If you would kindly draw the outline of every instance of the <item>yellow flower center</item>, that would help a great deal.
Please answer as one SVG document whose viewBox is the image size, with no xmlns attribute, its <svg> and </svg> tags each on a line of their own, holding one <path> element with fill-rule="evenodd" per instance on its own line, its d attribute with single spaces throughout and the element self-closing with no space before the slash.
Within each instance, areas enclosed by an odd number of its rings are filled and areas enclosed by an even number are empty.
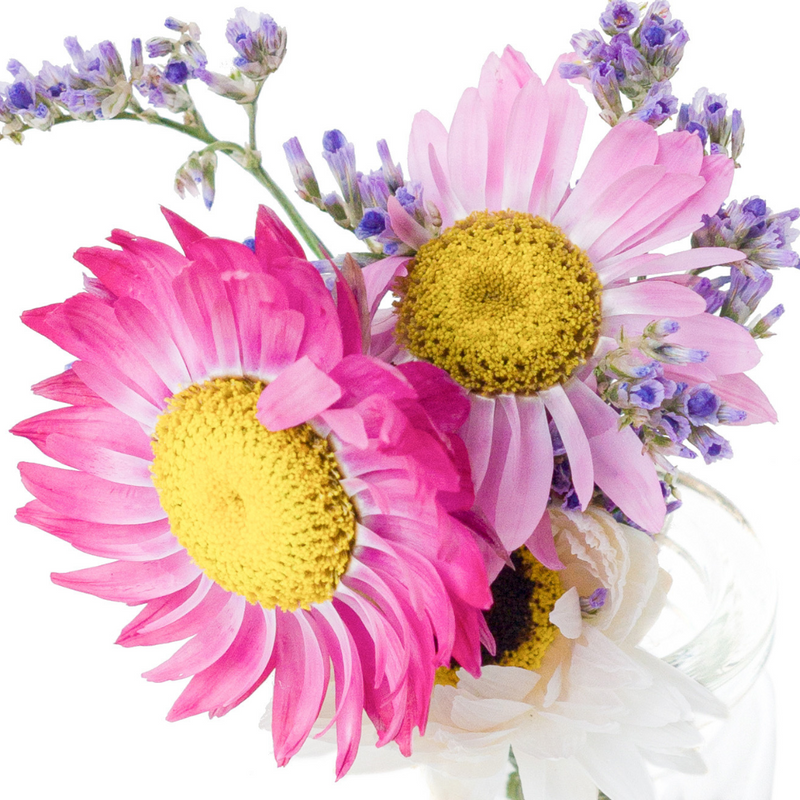
<svg viewBox="0 0 800 800">
<path fill-rule="evenodd" d="M 153 480 L 175 536 L 206 575 L 222 587 L 264 607 L 291 610 L 330 600 L 348 565 L 355 539 L 356 511 L 342 487 L 339 466 L 330 444 L 307 424 L 276 432 L 268 431 L 256 418 L 256 404 L 265 384 L 244 378 L 213 379 L 172 396 L 168 409 L 158 418 L 153 443 Z"/>
<path fill-rule="evenodd" d="M 487 622 L 497 644 L 497 656 L 484 658 L 484 663 L 520 667 L 536 671 L 541 666 L 545 653 L 556 637 L 558 629 L 548 618 L 556 602 L 565 593 L 557 572 L 545 567 L 524 547 L 515 551 L 511 556 L 515 569 L 504 568 L 492 585 L 493 605 L 487 614 Z"/>
<path fill-rule="evenodd" d="M 557 226 L 526 213 L 481 211 L 470 215 L 421 247 L 408 268 L 408 275 L 397 282 L 397 340 L 417 357 L 442 367 L 457 381 L 473 392 L 488 395 L 504 393 L 528 394 L 562 383 L 592 355 L 598 338 L 601 319 L 600 297 L 602 286 L 586 254 L 567 239 Z"/>
<path fill-rule="evenodd" d="M 485 615 L 489 629 L 495 639 L 497 655 L 491 656 L 484 648 L 482 664 L 519 667 L 531 670 L 538 670 L 550 645 L 555 641 L 559 629 L 548 619 L 556 603 L 565 592 L 558 573 L 545 567 L 523 546 L 510 555 L 514 568 L 505 566 L 491 586 L 493 605 Z M 459 666 L 454 660 L 449 667 L 440 667 L 435 673 L 435 684 L 457 686 L 459 681 L 457 670 Z"/>
</svg>

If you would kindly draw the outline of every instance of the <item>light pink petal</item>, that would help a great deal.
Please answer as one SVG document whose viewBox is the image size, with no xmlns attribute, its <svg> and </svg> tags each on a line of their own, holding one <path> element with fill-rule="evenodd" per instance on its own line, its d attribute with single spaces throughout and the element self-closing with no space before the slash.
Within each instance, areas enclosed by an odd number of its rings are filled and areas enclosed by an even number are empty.
<svg viewBox="0 0 800 800">
<path fill-rule="evenodd" d="M 709 383 L 710 388 L 722 399 L 735 408 L 747 412 L 747 418 L 741 424 L 745 425 L 766 422 L 777 423 L 777 413 L 762 390 L 752 379 L 742 374 L 731 374 L 722 376 Z"/>
<path fill-rule="evenodd" d="M 582 216 L 587 206 L 593 205 L 596 199 L 613 183 L 637 167 L 654 164 L 658 149 L 658 135 L 652 127 L 637 120 L 631 120 L 615 126 L 604 138 L 595 150 L 576 186 L 553 219 L 554 223 L 568 232 Z"/>
<path fill-rule="evenodd" d="M 140 394 L 119 381 L 113 375 L 89 362 L 79 361 L 73 363 L 72 369 L 77 377 L 91 390 L 112 406 L 143 425 L 147 429 L 152 430 L 162 409 L 154 405 Z"/>
<path fill-rule="evenodd" d="M 278 651 L 276 670 L 272 722 L 275 757 L 279 766 L 283 766 L 300 748 L 307 737 L 322 705 L 329 678 L 330 667 L 322 653 L 316 632 L 309 614 L 300 611 L 295 613 L 285 612 L 277 615 L 278 629 L 276 644 Z"/>
<path fill-rule="evenodd" d="M 659 147 L 656 163 L 665 166 L 667 171 L 694 175 L 698 175 L 702 168 L 704 152 L 702 142 L 698 136 L 687 131 L 674 131 L 659 135 L 658 143 Z"/>
<path fill-rule="evenodd" d="M 364 705 L 364 681 L 360 660 L 353 637 L 332 604 L 319 604 L 314 610 L 315 614 L 323 618 L 324 622 L 320 622 L 319 627 L 325 637 L 327 648 L 333 664 L 336 696 L 336 710 L 335 714 L 337 749 L 336 771 L 337 779 L 344 775 L 352 765 L 356 757 L 361 736 L 361 729 Z"/>
<path fill-rule="evenodd" d="M 328 409 L 318 414 L 321 418 L 331 429 L 340 440 L 362 450 L 368 446 L 369 441 L 363 418 L 358 411 L 351 409 Z"/>
<path fill-rule="evenodd" d="M 259 307 L 261 332 L 259 337 L 260 347 L 257 374 L 272 379 L 296 361 L 305 330 L 305 318 L 300 312 L 292 309 L 279 310 L 269 305 L 263 305 Z"/>
<path fill-rule="evenodd" d="M 173 721 L 207 711 L 211 717 L 223 715 L 249 695 L 258 683 L 262 680 L 271 654 L 274 631 L 267 623 L 268 615 L 260 606 L 245 604 L 243 618 L 235 639 L 226 652 L 212 665 L 194 676 L 171 709 L 167 719 Z"/>
<path fill-rule="evenodd" d="M 587 113 L 587 108 L 578 91 L 559 76 L 557 64 L 545 84 L 549 107 L 547 132 L 527 211 L 534 215 L 539 214 L 551 220 L 567 191 L 575 164 Z"/>
<path fill-rule="evenodd" d="M 509 114 L 507 131 L 505 135 L 505 153 L 503 173 L 503 191 L 501 200 L 490 207 L 490 211 L 508 208 L 521 211 L 526 211 L 530 202 L 533 185 L 541 159 L 548 128 L 549 112 L 547 95 L 544 87 L 537 76 L 533 76 L 517 95 Z"/>
<path fill-rule="evenodd" d="M 468 214 L 454 192 L 449 175 L 445 172 L 445 166 L 434 148 L 433 144 L 429 144 L 428 155 L 430 163 L 430 169 L 436 191 L 441 199 L 441 205 L 437 205 L 442 219 L 442 228 L 445 229 L 451 226 L 455 220 L 464 218 Z"/>
<path fill-rule="evenodd" d="M 203 575 L 195 589 L 188 597 L 182 593 L 169 596 L 177 598 L 175 604 L 168 604 L 161 609 L 162 613 L 155 618 L 151 615 L 146 616 L 138 624 L 126 626 L 116 643 L 126 647 L 162 644 L 182 640 L 202 633 L 218 624 L 219 616 L 230 599 L 230 593 Z"/>
<path fill-rule="evenodd" d="M 171 532 L 169 522 L 166 518 L 153 522 L 127 525 L 105 524 L 76 519 L 53 510 L 38 500 L 33 500 L 18 510 L 16 517 L 19 521 L 33 525 L 66 541 L 81 551 L 104 558 L 119 559 L 125 561 L 148 561 L 160 559 L 172 554 L 183 548 Z"/>
<path fill-rule="evenodd" d="M 592 498 L 594 490 L 594 473 L 591 452 L 586 434 L 569 399 L 561 386 L 555 386 L 540 393 L 545 405 L 551 416 L 564 445 L 568 459 L 574 488 L 584 511 Z"/>
<path fill-rule="evenodd" d="M 502 58 L 491 53 L 482 67 L 478 90 L 486 112 L 489 124 L 488 157 L 486 187 L 486 207 L 491 210 L 507 207 L 501 204 L 503 189 L 503 178 L 507 136 L 507 127 L 512 105 L 521 87 L 533 76 L 528 66 L 529 75 L 523 78 L 521 82 L 517 79 L 513 52 L 508 47 Z"/>
<path fill-rule="evenodd" d="M 23 483 L 28 491 L 55 511 L 92 522 L 123 524 L 137 524 L 163 519 L 166 515 L 160 505 L 157 490 L 152 487 L 130 486 L 111 482 L 85 473 L 37 464 L 22 462 L 19 466 Z"/>
<path fill-rule="evenodd" d="M 495 468 L 500 474 L 496 501 L 487 507 L 488 493 L 482 490 L 478 495 L 478 504 L 493 522 L 499 536 L 508 551 L 514 550 L 529 538 L 545 509 L 549 495 L 553 471 L 553 450 L 543 402 L 538 398 L 519 398 L 508 395 L 500 395 L 497 409 L 505 415 L 509 438 L 504 463 Z M 495 423 L 499 420 L 496 412 Z"/>
<path fill-rule="evenodd" d="M 201 572 L 196 579 L 181 589 L 162 597 L 158 597 L 148 601 L 135 618 L 124 627 L 116 643 L 128 646 L 126 642 L 132 637 L 147 629 L 158 629 L 162 618 L 173 615 L 171 621 L 180 620 L 183 608 L 192 609 L 205 597 L 213 583 Z"/>
<path fill-rule="evenodd" d="M 671 173 L 663 176 L 657 184 L 632 208 L 594 242 L 587 252 L 588 256 L 597 266 L 598 273 L 603 279 L 606 256 L 618 254 L 626 249 L 620 243 L 638 239 L 640 231 L 649 231 L 655 220 L 662 218 L 665 210 L 674 209 L 701 191 L 705 184 L 703 177 Z"/>
<path fill-rule="evenodd" d="M 285 369 L 264 389 L 259 398 L 257 406 L 257 419 L 269 430 L 276 431 L 286 429 L 303 423 L 327 409 L 342 396 L 342 388 L 325 373 L 315 366 L 307 356 L 303 357 Z"/>
<path fill-rule="evenodd" d="M 492 448 L 496 399 L 474 394 L 469 396 L 470 406 L 469 418 L 460 432 L 460 436 L 465 442 L 469 455 L 473 481 L 476 492 L 480 489 L 488 469 Z"/>
<path fill-rule="evenodd" d="M 676 207 L 670 206 L 662 215 L 649 225 L 623 242 L 613 251 L 606 253 L 609 258 L 624 253 L 631 257 L 654 250 L 661 246 L 681 239 L 699 228 L 702 224 L 702 214 L 714 214 L 728 195 L 732 183 L 734 170 L 733 161 L 723 154 L 705 157 L 700 175 L 707 181 L 702 189 Z"/>
<path fill-rule="evenodd" d="M 60 462 L 94 476 L 116 483 L 142 487 L 152 487 L 151 458 L 145 459 L 100 446 L 96 441 L 59 434 L 54 434 L 48 437 L 47 444 L 48 455 Z"/>
<path fill-rule="evenodd" d="M 370 313 L 374 316 L 383 297 L 389 291 L 396 276 L 405 275 L 405 271 L 410 258 L 402 256 L 395 256 L 376 261 L 368 265 L 363 269 L 363 273 L 367 292 L 367 302 Z"/>
<path fill-rule="evenodd" d="M 144 304 L 130 298 L 121 298 L 115 303 L 114 312 L 121 327 L 142 356 L 146 360 L 168 388 L 175 392 L 178 388 L 185 388 L 192 383 L 192 377 L 175 342 L 165 327 Z"/>
<path fill-rule="evenodd" d="M 439 120 L 427 111 L 421 111 L 415 115 L 412 125 L 409 143 L 408 158 L 408 166 L 411 179 L 422 184 L 427 200 L 431 201 L 443 215 L 443 227 L 449 227 L 455 219 L 450 209 L 445 207 L 444 198 L 440 194 L 431 167 L 429 152 L 429 146 L 433 147 L 439 164 L 447 164 L 447 130 Z"/>
<path fill-rule="evenodd" d="M 726 264 L 745 259 L 746 255 L 739 251 L 722 247 L 701 247 L 668 255 L 648 254 L 634 258 L 621 257 L 602 270 L 602 277 L 607 284 L 621 278 L 631 278 L 643 276 L 671 274 L 677 272 L 687 272 L 691 270 Z"/>
<path fill-rule="evenodd" d="M 196 579 L 199 571 L 185 551 L 182 550 L 163 559 L 147 562 L 130 562 L 120 561 L 67 573 L 52 573 L 51 578 L 57 585 L 94 595 L 107 600 L 136 604 L 180 590 Z"/>
<path fill-rule="evenodd" d="M 554 541 L 549 513 L 545 512 L 541 517 L 532 534 L 525 544 L 530 551 L 543 565 L 550 569 L 557 570 L 564 569 L 564 565 L 558 556 Z"/>
<path fill-rule="evenodd" d="M 700 295 L 687 287 L 666 281 L 652 280 L 645 280 L 614 288 L 604 289 L 602 296 L 603 315 L 612 316 L 630 314 L 651 314 L 657 317 L 682 317 L 704 313 L 707 304 Z"/>
<path fill-rule="evenodd" d="M 36 395 L 57 401 L 74 405 L 93 408 L 100 407 L 107 407 L 107 403 L 85 385 L 70 366 L 62 373 L 43 380 L 32 386 L 32 392 Z"/>
<path fill-rule="evenodd" d="M 618 414 L 582 382 L 577 380 L 569 383 L 565 390 L 588 436 L 595 472 L 595 482 L 624 513 L 638 525 L 648 531 L 657 532 L 661 530 L 665 516 L 665 506 L 660 485 L 653 461 L 643 450 L 643 445 L 630 426 L 618 430 Z"/>
<path fill-rule="evenodd" d="M 227 651 L 240 629 L 247 604 L 242 596 L 226 592 L 225 601 L 215 616 L 196 635 L 183 645 L 168 659 L 157 667 L 142 674 L 146 679 L 153 682 L 162 682 L 183 679 L 203 670 L 210 666 Z"/>
<path fill-rule="evenodd" d="M 399 239 L 416 250 L 431 239 L 431 234 L 410 215 L 401 205 L 393 194 L 386 203 L 392 229 Z"/>
</svg>

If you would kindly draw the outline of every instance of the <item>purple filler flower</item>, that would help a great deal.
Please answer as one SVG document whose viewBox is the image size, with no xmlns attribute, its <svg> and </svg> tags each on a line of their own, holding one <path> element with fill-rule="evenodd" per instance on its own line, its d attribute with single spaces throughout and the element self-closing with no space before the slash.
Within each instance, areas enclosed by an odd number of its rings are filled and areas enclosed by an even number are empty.
<svg viewBox="0 0 800 800">
<path fill-rule="evenodd" d="M 270 15 L 253 13 L 241 7 L 236 9 L 236 16 L 227 22 L 226 37 L 238 54 L 234 61 L 235 66 L 244 74 L 255 80 L 262 80 L 278 69 L 284 57 L 286 48 L 286 32 L 284 28 L 279 27 Z"/>
<path fill-rule="evenodd" d="M 633 2 L 621 1 L 623 2 L 610 2 L 606 9 L 600 17 L 599 23 L 604 32 L 612 36 L 623 32 L 630 31 L 638 25 L 640 17 L 640 11 L 638 5 Z"/>
</svg>

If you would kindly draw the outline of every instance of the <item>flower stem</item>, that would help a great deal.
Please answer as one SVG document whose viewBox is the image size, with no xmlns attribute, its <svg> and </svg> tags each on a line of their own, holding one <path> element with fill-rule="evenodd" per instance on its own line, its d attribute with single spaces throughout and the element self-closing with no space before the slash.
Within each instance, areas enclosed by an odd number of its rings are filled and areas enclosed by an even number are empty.
<svg viewBox="0 0 800 800">
<path fill-rule="evenodd" d="M 208 129 L 197 112 L 193 113 L 194 125 L 188 125 L 161 116 L 155 113 L 144 112 L 140 114 L 121 111 L 114 119 L 142 121 L 177 131 L 207 144 L 209 149 L 218 150 L 225 153 L 254 177 L 271 194 L 287 215 L 298 233 L 317 258 L 331 258 L 331 254 L 322 241 L 301 216 L 289 198 L 269 175 L 263 167 L 260 156 L 255 149 L 255 111 L 251 103 L 247 108 L 249 120 L 249 146 L 246 148 L 232 142 L 217 139 Z M 80 120 L 65 116 L 55 120 L 54 125 Z"/>
</svg>

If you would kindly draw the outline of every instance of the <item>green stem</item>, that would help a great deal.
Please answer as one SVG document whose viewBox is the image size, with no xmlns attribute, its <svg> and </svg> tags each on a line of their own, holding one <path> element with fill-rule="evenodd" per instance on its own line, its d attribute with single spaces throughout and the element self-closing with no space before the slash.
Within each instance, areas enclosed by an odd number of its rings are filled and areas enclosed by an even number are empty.
<svg viewBox="0 0 800 800">
<path fill-rule="evenodd" d="M 262 166 L 260 158 L 254 151 L 252 144 L 247 149 L 235 143 L 217 139 L 207 128 L 199 114 L 193 111 L 197 125 L 191 126 L 156 115 L 147 116 L 125 112 L 118 114 L 114 119 L 142 121 L 177 131 L 206 144 L 208 149 L 218 150 L 225 153 L 254 177 L 273 197 L 287 215 L 300 236 L 318 258 L 331 258 L 331 254 L 322 241 L 303 219 L 289 198 L 279 187 Z M 250 120 L 249 138 L 251 143 L 255 143 L 255 109 L 251 110 L 247 107 Z M 80 120 L 65 116 L 55 120 L 54 125 Z M 28 125 L 21 132 L 28 130 Z"/>
<path fill-rule="evenodd" d="M 509 760 L 512 767 L 512 771 L 508 779 L 506 787 L 506 792 L 508 800 L 525 800 L 524 797 L 518 765 L 512 748 L 510 746 L 509 751 Z"/>
</svg>

